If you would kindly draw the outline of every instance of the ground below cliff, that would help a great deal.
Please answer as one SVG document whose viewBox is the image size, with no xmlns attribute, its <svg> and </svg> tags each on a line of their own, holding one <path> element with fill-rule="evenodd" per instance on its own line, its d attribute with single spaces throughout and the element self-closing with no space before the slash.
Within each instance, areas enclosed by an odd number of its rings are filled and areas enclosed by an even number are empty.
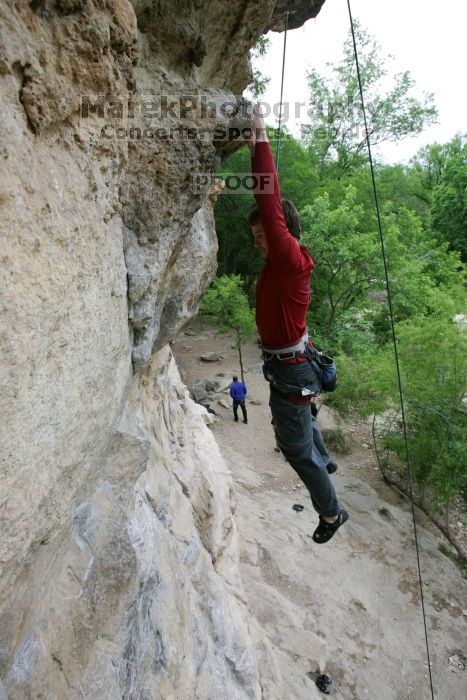
<svg viewBox="0 0 467 700">
<path fill-rule="evenodd" d="M 350 512 L 350 520 L 328 546 L 316 546 L 310 537 L 318 521 L 304 486 L 274 447 L 268 404 L 268 388 L 260 370 L 260 348 L 252 341 L 244 350 L 245 378 L 248 388 L 248 425 L 234 422 L 226 388 L 233 373 L 239 373 L 238 356 L 232 339 L 194 321 L 172 344 L 182 377 L 190 389 L 196 380 L 218 382 L 218 391 L 205 399 L 219 416 L 211 428 L 233 476 L 237 494 L 236 518 L 240 536 L 241 570 L 250 617 L 250 630 L 255 643 L 264 699 L 271 700 L 305 700 L 321 696 L 313 683 L 319 668 L 334 677 L 330 695 L 343 700 L 370 698 L 420 700 L 430 696 L 427 662 L 410 503 L 383 483 L 370 444 L 367 425 L 357 422 L 344 421 L 323 406 L 319 412 L 320 423 L 325 434 L 345 432 L 351 446 L 348 455 L 334 453 L 340 468 L 334 478 L 339 497 Z M 465 669 L 466 583 L 457 567 L 439 549 L 443 537 L 421 512 L 417 513 L 425 606 L 435 697 L 452 700 L 467 696 L 467 673 Z M 206 352 L 217 353 L 221 358 L 210 363 L 199 359 Z M 296 502 L 304 506 L 303 512 L 292 509 Z"/>
</svg>

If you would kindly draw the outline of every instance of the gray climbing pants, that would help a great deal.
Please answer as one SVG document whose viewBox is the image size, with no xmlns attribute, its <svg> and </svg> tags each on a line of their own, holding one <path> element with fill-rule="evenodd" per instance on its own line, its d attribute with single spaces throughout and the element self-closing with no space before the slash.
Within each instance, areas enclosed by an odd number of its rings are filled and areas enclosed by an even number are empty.
<svg viewBox="0 0 467 700">
<path fill-rule="evenodd" d="M 313 437 L 313 441 L 315 446 L 325 461 L 326 465 L 330 460 L 330 456 L 325 445 L 319 426 L 314 416 L 311 416 L 312 427 Z"/>
<path fill-rule="evenodd" d="M 340 507 L 332 482 L 326 468 L 329 456 L 325 448 L 318 425 L 312 418 L 309 404 L 298 405 L 289 401 L 278 392 L 277 387 L 287 387 L 289 393 L 293 387 L 298 394 L 301 386 L 317 391 L 315 371 L 312 366 L 305 362 L 301 364 L 281 366 L 264 366 L 263 371 L 266 378 L 272 385 L 270 400 L 270 407 L 276 430 L 278 444 L 284 456 L 308 489 L 314 508 L 321 516 L 332 517 L 339 513 Z"/>
</svg>

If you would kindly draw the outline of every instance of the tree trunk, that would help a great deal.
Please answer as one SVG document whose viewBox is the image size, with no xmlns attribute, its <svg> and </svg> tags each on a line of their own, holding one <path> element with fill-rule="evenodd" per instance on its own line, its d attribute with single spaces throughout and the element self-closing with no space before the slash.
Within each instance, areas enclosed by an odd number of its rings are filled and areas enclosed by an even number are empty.
<svg viewBox="0 0 467 700">
<path fill-rule="evenodd" d="M 376 420 L 376 413 L 373 414 L 372 427 L 372 433 L 374 448 L 375 453 L 378 464 L 378 466 L 383 477 L 384 478 L 385 477 L 385 473 L 381 461 L 378 450 L 376 432 L 375 428 Z"/>
<path fill-rule="evenodd" d="M 434 516 L 427 507 L 420 503 L 416 503 L 414 499 L 415 506 L 421 510 L 438 528 L 454 548 L 456 551 L 460 559 L 463 563 L 467 563 L 467 553 L 460 542 L 459 542 L 453 537 L 445 516 L 444 523 Z M 410 500 L 410 493 L 404 488 L 402 488 L 398 482 L 387 475 L 384 476 L 384 482 L 395 488 Z"/>
<path fill-rule="evenodd" d="M 239 360 L 241 375 L 241 381 L 244 382 L 244 372 L 242 354 L 242 350 L 241 343 L 242 342 L 238 341 L 238 346 Z"/>
<path fill-rule="evenodd" d="M 430 510 L 429 506 L 424 500 L 424 490 L 417 498 L 414 494 L 414 503 L 438 528 L 454 548 L 462 562 L 467 562 L 467 553 L 460 542 L 457 541 L 450 528 L 449 517 L 451 501 L 446 504 L 444 523 L 439 520 Z M 384 482 L 397 490 L 405 496 L 410 499 L 410 492 L 407 488 L 402 486 L 396 479 L 391 478 L 389 470 L 385 471 L 380 459 L 377 448 L 377 440 L 375 426 L 376 415 L 374 412 L 372 424 L 372 434 L 374 443 L 374 447 L 378 463 Z"/>
</svg>

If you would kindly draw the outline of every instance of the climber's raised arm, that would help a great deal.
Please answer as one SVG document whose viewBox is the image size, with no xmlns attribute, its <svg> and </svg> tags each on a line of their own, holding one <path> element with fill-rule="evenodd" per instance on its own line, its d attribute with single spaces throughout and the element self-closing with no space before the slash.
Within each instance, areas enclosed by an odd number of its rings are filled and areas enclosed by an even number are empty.
<svg viewBox="0 0 467 700">
<path fill-rule="evenodd" d="M 259 214 L 259 221 L 252 225 L 256 246 L 262 250 L 266 249 L 268 259 L 272 265 L 280 264 L 297 269 L 301 267 L 301 256 L 299 244 L 297 240 L 288 229 L 285 219 L 277 174 L 263 118 L 256 113 L 253 120 L 253 137 L 249 145 L 252 155 L 252 174 L 257 177 L 257 186 L 255 192 L 255 198 Z"/>
</svg>

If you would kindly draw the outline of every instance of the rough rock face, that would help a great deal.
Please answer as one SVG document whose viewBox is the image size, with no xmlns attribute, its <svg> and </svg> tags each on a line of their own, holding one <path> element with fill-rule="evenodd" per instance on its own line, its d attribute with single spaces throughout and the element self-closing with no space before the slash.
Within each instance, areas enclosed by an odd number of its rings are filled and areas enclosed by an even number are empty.
<svg viewBox="0 0 467 700">
<path fill-rule="evenodd" d="M 111 440 L 71 508 L 67 526 L 49 536 L 26 565 L 1 617 L 1 651 L 5 685 L 12 698 L 35 697 L 149 698 L 156 697 L 256 697 L 257 687 L 254 661 L 250 652 L 238 566 L 236 535 L 232 513 L 235 507 L 231 478 L 212 435 L 203 422 L 209 416 L 189 398 L 167 347 L 156 354 L 147 370 L 133 386 Z"/>
<path fill-rule="evenodd" d="M 230 100 L 248 83 L 247 52 L 264 29 L 280 26 L 285 3 L 243 1 L 101 0 L 3 0 L 0 6 L 0 88 L 2 97 L 0 207 L 2 230 L 1 328 L 0 635 L 0 675 L 10 697 L 156 697 L 256 697 L 258 690 L 243 617 L 228 473 L 196 410 L 182 390 L 165 345 L 196 310 L 199 298 L 215 272 L 216 239 L 212 212 L 213 184 L 210 178 L 227 148 L 229 135 L 219 137 L 218 129 L 231 126 L 231 115 L 217 107 L 208 114 L 180 112 L 180 96 L 206 96 L 218 106 Z M 318 13 L 321 0 L 292 3 L 291 27 Z"/>
</svg>

